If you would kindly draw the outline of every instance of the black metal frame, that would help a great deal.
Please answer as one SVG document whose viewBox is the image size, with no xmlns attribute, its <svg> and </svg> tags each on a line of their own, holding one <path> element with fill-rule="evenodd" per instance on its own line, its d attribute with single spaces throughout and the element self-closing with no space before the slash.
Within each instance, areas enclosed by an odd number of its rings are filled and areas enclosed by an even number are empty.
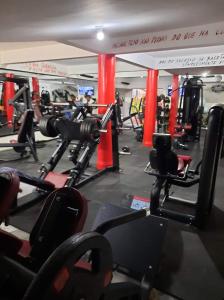
<svg viewBox="0 0 224 300">
<path fill-rule="evenodd" d="M 101 121 L 101 131 L 106 130 L 107 123 L 111 120 L 112 122 L 112 137 L 113 159 L 113 166 L 104 169 L 99 171 L 94 175 L 90 176 L 86 179 L 80 181 L 81 177 L 88 166 L 89 161 L 96 149 L 96 148 L 100 141 L 100 136 L 96 139 L 87 142 L 80 140 L 76 146 L 75 150 L 71 153 L 70 159 L 75 165 L 69 172 L 68 179 L 65 186 L 74 187 L 81 186 L 90 181 L 103 174 L 108 171 L 119 171 L 119 162 L 118 139 L 117 121 L 116 114 L 115 105 L 109 105 Z M 71 142 L 70 140 L 62 140 L 58 147 L 51 157 L 47 164 L 49 166 L 43 165 L 40 170 L 41 174 L 41 179 L 44 179 L 50 171 L 53 171 L 61 158 L 64 154 Z M 81 154 L 82 147 L 84 149 Z"/>
<path fill-rule="evenodd" d="M 118 136 L 117 119 L 115 105 L 111 105 L 108 106 L 106 111 L 101 121 L 101 129 L 102 131 L 106 130 L 107 125 L 110 120 L 112 123 L 112 137 L 113 165 L 102 170 L 98 171 L 94 174 L 82 179 L 82 177 L 88 166 L 90 160 L 96 149 L 96 148 L 100 141 L 100 137 L 93 140 L 87 141 L 79 141 L 75 151 L 71 154 L 70 160 L 76 165 L 71 169 L 63 173 L 67 175 L 67 180 L 64 187 L 73 187 L 78 188 L 82 186 L 104 174 L 109 171 L 119 171 L 119 153 Z M 71 142 L 71 140 L 66 139 L 61 141 L 56 150 L 50 158 L 46 165 L 42 165 L 40 169 L 40 176 L 36 183 L 34 182 L 34 186 L 40 187 L 40 193 L 29 201 L 25 195 L 27 201 L 22 201 L 23 204 L 19 205 L 13 209 L 13 213 L 17 212 L 32 206 L 32 203 L 36 204 L 35 203 L 43 198 L 43 194 L 49 193 L 49 189 L 45 190 L 44 185 L 45 179 L 48 173 L 54 170 L 60 160 L 64 154 Z M 27 183 L 27 179 L 25 175 L 24 177 L 19 175 L 21 181 Z M 29 184 L 32 184 L 32 178 L 30 176 L 29 180 Z M 50 191 L 52 190 L 50 186 Z M 33 180 L 35 181 L 35 177 Z"/>
<path fill-rule="evenodd" d="M 185 223 L 194 225 L 200 228 L 204 227 L 211 212 L 214 200 L 214 192 L 217 172 L 218 164 L 221 154 L 224 137 L 224 106 L 220 105 L 212 108 L 209 113 L 209 123 L 204 145 L 203 156 L 202 161 L 199 162 L 195 170 L 189 170 L 189 165 L 187 165 L 183 176 L 173 175 L 167 173 L 163 174 L 153 171 L 150 167 L 150 162 L 144 171 L 148 174 L 156 177 L 151 193 L 150 210 L 152 214 L 158 215 L 176 220 Z M 169 190 L 172 185 L 174 185 L 186 188 L 198 184 L 199 184 L 197 199 L 195 202 L 180 198 L 172 197 L 169 194 Z M 164 207 L 164 203 L 168 201 L 175 203 L 181 203 L 189 207 L 194 208 L 193 214 L 180 212 L 172 209 L 168 209 Z M 161 203 L 161 192 L 164 188 L 165 196 Z"/>
<path fill-rule="evenodd" d="M 182 90 L 184 91 L 181 95 L 180 101 L 179 104 L 179 111 L 177 119 L 177 123 L 182 125 L 184 129 L 184 124 L 188 124 L 190 106 L 190 97 L 187 93 L 188 92 L 192 90 L 194 93 L 190 96 L 195 100 L 191 100 L 192 101 L 196 101 L 195 98 L 197 98 L 199 102 L 198 110 L 194 117 L 197 119 L 193 125 L 192 123 L 192 129 L 190 130 L 191 134 L 189 134 L 193 136 L 194 141 L 200 141 L 201 134 L 202 120 L 202 115 L 204 110 L 203 97 L 203 81 L 198 77 L 192 78 L 186 78 L 183 82 L 182 86 Z"/>
<path fill-rule="evenodd" d="M 24 130 L 26 131 L 25 137 L 26 141 L 24 142 L 20 142 L 19 132 L 18 135 L 18 142 L 16 143 L 0 143 L 0 147 L 7 147 L 15 149 L 15 151 L 20 153 L 20 158 L 17 159 L 23 158 L 26 153 L 26 148 L 28 147 L 35 161 L 38 161 L 38 159 L 35 142 L 35 140 L 33 118 L 31 119 L 33 120 L 27 120 L 28 124 L 21 124 L 21 126 L 24 126 Z M 29 80 L 26 78 L 18 78 L 20 77 L 9 78 L 2 76 L 0 76 L 0 82 L 11 82 L 16 83 L 19 87 L 19 89 L 15 95 L 10 101 L 9 103 L 15 107 L 16 109 L 17 105 L 17 101 L 22 95 L 25 106 L 25 111 L 33 111 L 32 106 L 32 102 L 30 94 Z M 14 158 L 12 161 L 15 160 Z M 9 161 L 11 160 L 6 160 Z"/>
<path fill-rule="evenodd" d="M 128 277 L 127 281 L 120 283 L 117 285 L 112 283 L 111 288 L 106 293 L 105 299 L 112 300 L 131 299 L 141 299 L 148 300 L 154 284 L 155 278 L 158 272 L 160 256 L 168 222 L 163 218 L 148 215 L 146 210 L 135 211 L 125 208 L 118 207 L 108 203 L 100 208 L 92 228 L 96 232 L 106 236 L 111 245 L 114 258 L 114 270 Z M 135 250 L 140 247 L 142 249 L 147 249 L 141 257 L 138 257 Z M 141 232 L 145 231 L 145 238 L 142 238 Z M 126 240 L 122 246 L 122 241 L 125 235 Z M 120 245 L 119 250 L 117 247 L 118 243 Z M 140 265 L 145 267 L 139 267 L 139 262 L 140 260 Z M 128 255 L 130 259 L 126 259 Z"/>
</svg>

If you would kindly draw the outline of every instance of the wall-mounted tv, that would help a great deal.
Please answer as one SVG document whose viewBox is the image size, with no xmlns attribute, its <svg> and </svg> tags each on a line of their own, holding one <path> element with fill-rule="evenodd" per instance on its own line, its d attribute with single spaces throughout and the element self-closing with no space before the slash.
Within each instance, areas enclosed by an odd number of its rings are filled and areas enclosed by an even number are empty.
<svg viewBox="0 0 224 300">
<path fill-rule="evenodd" d="M 172 85 L 168 85 L 168 96 L 171 97 L 172 95 Z M 183 96 L 184 94 L 184 87 L 183 89 L 181 85 L 179 88 L 179 96 Z"/>
<path fill-rule="evenodd" d="M 79 87 L 79 95 L 83 95 L 88 94 L 86 95 L 93 96 L 94 94 L 94 87 L 80 86 Z"/>
</svg>

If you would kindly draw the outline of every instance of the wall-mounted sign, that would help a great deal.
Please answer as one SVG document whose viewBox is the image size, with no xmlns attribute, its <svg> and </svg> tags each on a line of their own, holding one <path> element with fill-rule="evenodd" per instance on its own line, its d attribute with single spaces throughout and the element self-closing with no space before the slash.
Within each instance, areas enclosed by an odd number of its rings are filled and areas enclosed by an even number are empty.
<svg viewBox="0 0 224 300">
<path fill-rule="evenodd" d="M 157 68 L 160 69 L 170 69 L 189 68 L 202 67 L 219 66 L 223 66 L 224 64 L 224 54 L 207 54 L 205 55 L 196 55 L 190 56 L 170 57 L 163 57 L 157 60 Z"/>
<path fill-rule="evenodd" d="M 31 63 L 11 64 L 7 65 L 6 68 L 21 71 L 25 71 L 42 74 L 53 75 L 59 76 L 61 77 L 65 77 L 68 75 L 67 72 L 66 67 L 60 65 L 55 63 L 47 62 L 33 62 Z"/>
</svg>

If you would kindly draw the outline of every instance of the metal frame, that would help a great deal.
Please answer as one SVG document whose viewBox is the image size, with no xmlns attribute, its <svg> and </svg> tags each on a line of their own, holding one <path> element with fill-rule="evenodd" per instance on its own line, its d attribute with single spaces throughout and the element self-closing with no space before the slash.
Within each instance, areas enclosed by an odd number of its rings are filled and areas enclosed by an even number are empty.
<svg viewBox="0 0 224 300">
<path fill-rule="evenodd" d="M 74 167 L 66 172 L 64 173 L 68 174 L 67 180 L 65 184 L 66 187 L 73 187 L 78 188 L 91 181 L 95 179 L 109 171 L 119 171 L 118 133 L 116 112 L 115 105 L 110 105 L 106 105 L 107 109 L 101 121 L 101 129 L 105 130 L 107 125 L 110 120 L 112 121 L 112 136 L 113 158 L 113 166 L 104 169 L 96 172 L 95 174 L 91 175 L 86 178 L 82 179 L 84 173 L 88 166 L 89 161 L 96 149 L 96 148 L 100 141 L 100 137 L 94 140 L 86 142 L 79 141 L 76 152 L 75 150 L 70 159 L 74 162 Z M 57 148 L 47 163 L 47 165 L 42 165 L 40 169 L 40 175 L 39 179 L 44 180 L 49 172 L 54 170 L 56 166 L 67 149 L 71 142 L 70 140 L 62 140 Z M 40 189 L 40 195 L 29 201 L 26 196 L 27 201 L 21 205 L 17 206 L 13 211 L 15 213 L 31 206 L 43 198 L 43 194 L 45 195 L 50 192 L 44 191 Z M 84 145 L 84 151 L 81 150 Z M 20 180 L 23 181 L 22 177 Z"/>
<path fill-rule="evenodd" d="M 181 95 L 179 106 L 179 109 L 183 109 L 182 110 L 181 114 L 179 111 L 178 116 L 178 124 L 180 124 L 185 125 L 186 121 L 184 113 L 184 109 L 185 95 L 186 87 L 189 88 L 191 88 L 198 89 L 199 93 L 199 106 L 202 110 L 202 112 L 200 111 L 197 116 L 197 126 L 195 130 L 195 134 L 193 137 L 195 141 L 200 141 L 201 133 L 202 120 L 203 106 L 203 81 L 199 78 L 195 77 L 197 78 L 187 78 L 183 81 L 182 88 L 184 91 Z M 197 80 L 197 82 L 194 86 L 194 83 L 191 83 L 191 80 Z M 188 82 L 190 82 L 191 87 L 187 87 Z"/>
<path fill-rule="evenodd" d="M 152 214 L 158 215 L 176 220 L 185 223 L 194 225 L 202 229 L 206 225 L 207 219 L 211 212 L 214 200 L 214 192 L 217 172 L 218 164 L 221 154 L 224 137 L 224 106 L 219 105 L 211 108 L 209 115 L 209 124 L 207 134 L 205 140 L 202 160 L 197 165 L 195 170 L 190 170 L 188 165 L 186 166 L 182 176 L 174 175 L 168 173 L 164 174 L 161 174 L 152 169 L 149 162 L 144 171 L 148 174 L 156 177 L 151 193 L 150 210 Z M 174 185 L 182 187 L 189 187 L 194 185 L 199 183 L 197 199 L 195 202 L 177 197 L 170 196 L 169 191 L 171 186 Z M 181 203 L 189 207 L 194 208 L 193 214 L 178 211 L 165 208 L 164 205 L 166 202 Z M 165 194 L 161 202 L 161 192 L 164 189 Z M 199 169 L 201 169 L 200 175 L 199 173 Z"/>
<path fill-rule="evenodd" d="M 19 87 L 19 89 L 15 95 L 12 99 L 10 99 L 9 103 L 15 107 L 16 110 L 17 106 L 17 100 L 22 96 L 24 101 L 25 109 L 25 111 L 30 110 L 28 111 L 33 111 L 32 106 L 32 100 L 30 94 L 29 80 L 26 78 L 22 78 L 16 77 L 12 78 L 8 78 L 0 75 L 0 82 L 11 82 L 16 83 Z M 19 143 L 0 143 L 0 147 L 6 147 L 13 148 L 17 147 L 19 148 L 23 148 L 29 147 L 33 157 L 35 161 L 38 161 L 38 158 L 35 143 L 35 138 L 34 133 L 33 124 L 29 124 L 30 127 L 31 125 L 31 130 L 28 130 L 26 134 L 26 142 L 22 143 L 18 142 Z M 24 148 L 24 152 L 21 152 L 21 157 L 17 158 L 19 159 L 23 158 L 23 157 L 26 152 Z M 14 161 L 16 159 L 14 159 L 10 161 Z M 11 160 L 6 160 L 9 161 Z"/>
</svg>

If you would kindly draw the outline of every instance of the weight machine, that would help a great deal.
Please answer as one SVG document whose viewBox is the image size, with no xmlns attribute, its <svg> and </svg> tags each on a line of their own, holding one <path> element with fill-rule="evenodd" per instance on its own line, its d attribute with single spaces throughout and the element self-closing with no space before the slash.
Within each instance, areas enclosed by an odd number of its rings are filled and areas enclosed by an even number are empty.
<svg viewBox="0 0 224 300">
<path fill-rule="evenodd" d="M 155 283 L 155 278 L 158 272 L 161 253 L 167 227 L 167 221 L 162 218 L 148 215 L 146 210 L 134 211 L 109 204 L 104 205 L 100 210 L 93 225 L 91 232 L 79 233 L 85 223 L 87 202 L 78 191 L 71 188 L 63 188 L 50 194 L 45 203 L 38 219 L 34 226 L 30 236 L 30 241 L 24 241 L 3 231 L 0 232 L 0 247 L 1 251 L 0 260 L 1 267 L 0 276 L 0 299 L 36 300 L 43 299 L 49 300 L 54 299 L 81 299 L 80 297 L 91 300 L 120 300 L 125 299 L 148 300 Z M 0 222 L 7 216 L 10 203 L 18 188 L 18 180 L 13 173 L 6 173 L 0 177 L 0 183 L 9 181 L 14 187 L 10 186 L 10 198 L 4 198 L 0 210 Z M 112 277 L 125 275 L 125 281 L 113 283 Z M 57 222 L 63 217 L 63 223 Z"/>
<path fill-rule="evenodd" d="M 183 81 L 182 88 L 182 92 L 179 105 L 177 120 L 177 125 L 176 129 L 179 131 L 185 130 L 187 135 L 191 137 L 195 141 L 200 141 L 202 121 L 203 111 L 204 113 L 203 98 L 203 81 L 198 77 L 194 77 L 192 78 L 187 78 Z"/>
<path fill-rule="evenodd" d="M 202 159 L 194 170 L 190 170 L 190 164 L 192 160 L 192 156 L 178 155 L 171 150 L 171 136 L 168 134 L 154 134 L 153 146 L 154 148 L 150 153 L 150 158 L 145 170 L 146 173 L 156 177 L 151 193 L 150 210 L 152 214 L 158 215 L 166 217 L 202 228 L 205 226 L 208 218 L 211 213 L 213 205 L 218 163 L 221 155 L 224 138 L 224 105 L 219 105 L 211 108 L 209 112 L 208 123 L 208 127 L 205 139 Z M 177 186 L 186 188 L 199 184 L 198 189 L 197 200 L 184 199 L 171 196 L 170 191 L 171 186 Z M 183 206 L 188 208 L 189 214 Z"/>
<path fill-rule="evenodd" d="M 19 90 L 18 90 L 13 98 L 9 100 L 9 105 L 13 105 L 14 109 L 14 119 L 13 123 L 15 132 L 18 121 L 22 119 L 18 132 L 18 136 L 17 140 L 13 140 L 9 143 L 0 143 L 0 147 L 9 147 L 13 148 L 16 152 L 20 154 L 20 158 L 23 158 L 27 153 L 26 149 L 29 148 L 32 155 L 35 161 L 38 161 L 38 158 L 36 148 L 34 130 L 34 121 L 33 123 L 34 116 L 34 112 L 32 108 L 32 100 L 30 94 L 29 80 L 26 78 L 15 77 L 13 78 L 8 78 L 1 75 L 0 80 L 2 82 L 11 82 L 15 83 L 19 86 Z"/>
<path fill-rule="evenodd" d="M 109 171 L 119 171 L 118 129 L 115 105 L 99 105 L 107 107 L 107 109 L 100 119 L 92 117 L 86 118 L 81 120 L 71 121 L 64 118 L 57 118 L 53 116 L 46 116 L 40 121 L 39 128 L 43 134 L 52 137 L 60 136 L 60 142 L 57 148 L 46 164 L 43 164 L 40 169 L 40 176 L 35 178 L 17 170 L 10 169 L 19 176 L 21 182 L 38 187 L 37 191 L 29 195 L 18 199 L 12 213 L 16 213 L 31 206 L 45 197 L 47 193 L 51 192 L 57 188 L 68 187 L 80 187 L 94 179 Z M 85 172 L 88 167 L 90 159 L 95 151 L 97 146 L 100 142 L 100 135 L 106 132 L 106 128 L 109 121 L 112 121 L 112 136 L 113 158 L 113 165 L 102 170 L 98 171 L 91 175 L 85 175 Z M 72 141 L 79 141 L 70 152 L 70 159 L 73 164 L 72 168 L 61 173 L 53 171 L 68 148 Z M 1 168 L 0 171 L 4 171 L 10 170 L 9 168 Z"/>
</svg>

